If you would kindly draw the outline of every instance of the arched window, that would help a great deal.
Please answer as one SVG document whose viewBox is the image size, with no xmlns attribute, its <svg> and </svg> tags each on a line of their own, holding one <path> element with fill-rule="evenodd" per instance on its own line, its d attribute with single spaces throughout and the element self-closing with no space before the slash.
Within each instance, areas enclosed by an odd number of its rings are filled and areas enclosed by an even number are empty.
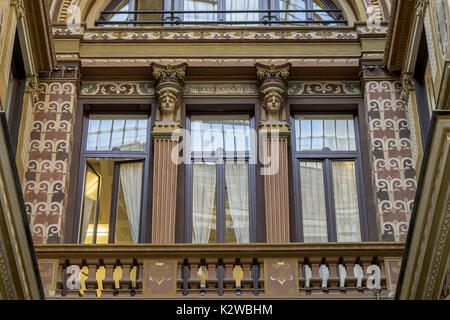
<svg viewBox="0 0 450 320">
<path fill-rule="evenodd" d="M 175 25 L 180 24 L 193 25 L 197 24 L 204 25 L 210 24 L 255 25 L 287 25 L 291 24 L 302 25 L 347 25 L 341 12 L 335 5 L 332 0 L 205 0 L 167 0 L 153 1 L 131 0 L 113 0 L 103 11 L 97 24 L 102 25 Z"/>
</svg>

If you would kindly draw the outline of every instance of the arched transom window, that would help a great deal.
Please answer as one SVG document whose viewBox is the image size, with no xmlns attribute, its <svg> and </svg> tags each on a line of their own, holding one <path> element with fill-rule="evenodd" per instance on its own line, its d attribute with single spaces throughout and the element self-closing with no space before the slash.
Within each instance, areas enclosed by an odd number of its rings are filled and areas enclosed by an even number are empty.
<svg viewBox="0 0 450 320">
<path fill-rule="evenodd" d="M 175 25 L 179 24 L 190 25 L 226 24 L 237 25 L 329 25 L 334 26 L 348 24 L 341 11 L 331 0 L 199 0 L 164 0 L 154 1 L 132 0 L 112 0 L 102 13 L 96 25 L 114 26 L 133 25 Z"/>
</svg>

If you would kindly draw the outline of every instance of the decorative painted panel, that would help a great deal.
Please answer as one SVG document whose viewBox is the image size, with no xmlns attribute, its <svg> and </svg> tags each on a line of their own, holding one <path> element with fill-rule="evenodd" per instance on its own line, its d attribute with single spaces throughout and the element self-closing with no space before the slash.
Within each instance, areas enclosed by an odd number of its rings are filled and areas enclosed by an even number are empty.
<svg viewBox="0 0 450 320">
<path fill-rule="evenodd" d="M 166 260 L 157 260 L 153 259 L 151 260 L 145 260 L 143 266 L 143 281 L 142 279 L 143 287 L 143 296 L 163 297 L 174 296 L 176 295 L 177 266 L 177 261 L 168 259 Z"/>
<path fill-rule="evenodd" d="M 195 96 L 258 96 L 258 90 L 256 82 L 237 82 L 187 82 L 183 90 L 184 97 Z M 321 81 L 309 82 L 301 82 L 293 81 L 289 83 L 288 92 L 288 96 L 295 96 L 318 95 L 361 96 L 362 92 L 360 82 Z M 155 92 L 153 86 L 153 82 L 83 82 L 79 93 L 84 96 L 114 96 L 118 95 L 139 96 L 154 96 Z"/>
<path fill-rule="evenodd" d="M 41 82 L 39 86 L 39 101 L 34 104 L 32 129 L 30 139 L 29 159 L 25 174 L 24 185 L 24 198 L 26 210 L 30 220 L 30 226 L 34 243 L 61 243 L 63 232 L 65 206 L 67 190 L 68 174 L 67 169 L 70 163 L 70 146 L 73 122 L 74 105 L 76 98 L 76 88 L 74 83 L 68 82 Z"/>
<path fill-rule="evenodd" d="M 265 259 L 264 262 L 265 277 L 264 281 L 265 285 L 265 292 L 267 296 L 299 296 L 298 265 L 297 259 Z"/>
<path fill-rule="evenodd" d="M 54 296 L 56 291 L 58 266 L 59 261 L 55 259 L 42 259 L 38 261 L 40 277 L 44 291 L 46 297 Z"/>
<path fill-rule="evenodd" d="M 372 168 L 375 185 L 377 209 L 380 226 L 380 237 L 382 241 L 405 241 L 416 190 L 416 174 L 414 166 L 410 127 L 405 103 L 401 98 L 401 92 L 402 86 L 400 81 L 379 80 L 366 82 L 365 91 L 365 97 L 368 114 L 369 136 L 372 160 Z"/>
</svg>

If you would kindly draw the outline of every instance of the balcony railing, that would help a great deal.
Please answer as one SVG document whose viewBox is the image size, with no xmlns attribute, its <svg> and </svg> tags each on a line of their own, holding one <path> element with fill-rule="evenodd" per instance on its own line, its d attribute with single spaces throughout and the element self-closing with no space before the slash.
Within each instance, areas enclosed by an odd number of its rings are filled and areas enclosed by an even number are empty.
<svg viewBox="0 0 450 320">
<path fill-rule="evenodd" d="M 38 259 L 53 259 L 58 267 L 55 292 L 49 298 L 146 298 L 154 296 L 200 298 L 216 297 L 235 298 L 243 297 L 260 298 L 277 297 L 367 298 L 372 299 L 389 296 L 385 269 L 386 257 L 394 257 L 401 259 L 403 244 L 394 243 L 326 244 L 299 244 L 203 245 L 136 245 L 132 246 L 110 245 L 42 245 L 36 247 Z M 68 278 L 71 274 L 76 274 L 76 280 Z M 73 286 L 77 282 L 79 286 Z"/>
<path fill-rule="evenodd" d="M 309 10 L 209 10 L 187 11 L 174 10 L 156 11 L 102 11 L 100 19 L 95 22 L 95 26 L 122 25 L 134 26 L 145 25 L 160 25 L 164 26 L 168 25 L 172 26 L 183 25 L 261 25 L 265 26 L 280 25 L 308 25 L 312 26 L 319 25 L 347 25 L 347 20 L 343 18 L 341 10 L 337 9 L 313 9 Z M 248 21 L 250 20 L 241 21 L 237 21 L 221 19 L 204 21 L 200 20 L 187 20 L 182 18 L 186 14 L 215 14 L 219 15 L 228 14 L 238 14 L 240 13 L 258 13 L 261 18 L 258 20 Z M 297 20 L 293 19 L 285 20 L 280 19 L 279 15 L 284 13 L 290 14 L 303 13 L 307 16 L 317 13 L 327 13 L 331 15 L 335 15 L 336 19 L 328 20 L 321 20 L 310 18 L 303 20 Z M 125 21 L 113 21 L 105 19 L 108 15 L 127 15 L 133 19 Z M 162 20 L 141 20 L 137 18 L 142 15 L 154 15 Z"/>
</svg>

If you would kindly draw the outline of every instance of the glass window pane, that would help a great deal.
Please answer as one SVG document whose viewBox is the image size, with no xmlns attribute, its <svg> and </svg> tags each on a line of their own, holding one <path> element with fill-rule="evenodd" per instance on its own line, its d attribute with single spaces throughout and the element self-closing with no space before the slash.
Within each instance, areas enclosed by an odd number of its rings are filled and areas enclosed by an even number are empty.
<svg viewBox="0 0 450 320">
<path fill-rule="evenodd" d="M 280 10 L 304 10 L 306 9 L 306 5 L 305 0 L 279 0 L 279 6 Z M 283 12 L 279 14 L 282 21 L 293 20 L 306 20 L 306 13 L 302 12 Z"/>
<path fill-rule="evenodd" d="M 92 169 L 88 167 L 86 173 L 84 193 L 83 202 L 83 216 L 81 230 L 81 243 L 86 244 L 93 244 L 93 234 L 95 218 L 95 213 L 98 199 L 98 195 L 100 184 L 100 178 Z"/>
<path fill-rule="evenodd" d="M 193 165 L 193 204 L 192 208 L 193 218 L 192 243 L 216 243 L 216 166 L 214 162 L 195 162 Z"/>
<path fill-rule="evenodd" d="M 226 10 L 258 10 L 258 0 L 248 0 L 244 1 L 240 0 L 226 0 Z M 253 12 L 245 12 L 241 13 L 226 13 L 226 21 L 259 21 L 259 13 Z"/>
<path fill-rule="evenodd" d="M 86 151 L 145 151 L 147 142 L 147 116 L 129 115 L 90 115 L 89 118 L 87 144 Z"/>
<path fill-rule="evenodd" d="M 115 243 L 120 243 L 124 244 L 131 243 L 139 243 L 139 226 L 141 206 L 142 187 L 143 167 L 143 162 L 131 162 L 129 163 L 124 163 L 120 165 L 120 171 L 119 194 L 117 212 Z"/>
<path fill-rule="evenodd" d="M 297 151 L 356 151 L 356 146 L 354 122 L 352 115 L 297 115 L 295 118 L 295 123 L 296 147 Z"/>
<path fill-rule="evenodd" d="M 310 162 L 300 161 L 300 182 L 301 192 L 302 212 L 303 226 L 304 242 L 328 242 L 326 209 L 325 194 L 323 170 L 323 166 L 322 162 Z"/>
<path fill-rule="evenodd" d="M 226 242 L 231 243 L 248 243 L 250 239 L 249 234 L 249 209 L 248 186 L 248 163 L 231 163 L 227 162 L 225 165 L 226 201 Z"/>
<path fill-rule="evenodd" d="M 184 0 L 184 11 L 217 11 L 218 7 L 218 0 Z M 189 13 L 184 15 L 184 21 L 217 21 L 217 13 Z"/>
<path fill-rule="evenodd" d="M 360 223 L 357 190 L 355 172 L 355 163 L 352 161 L 347 161 L 345 162 L 333 162 L 332 164 L 334 197 L 337 237 L 337 242 L 357 242 L 361 241 Z"/>
<path fill-rule="evenodd" d="M 214 152 L 221 148 L 223 148 L 225 152 L 245 152 L 250 150 L 250 123 L 249 116 L 234 116 L 230 119 L 232 117 L 208 116 L 193 116 L 191 119 L 191 151 L 198 152 Z"/>
</svg>

